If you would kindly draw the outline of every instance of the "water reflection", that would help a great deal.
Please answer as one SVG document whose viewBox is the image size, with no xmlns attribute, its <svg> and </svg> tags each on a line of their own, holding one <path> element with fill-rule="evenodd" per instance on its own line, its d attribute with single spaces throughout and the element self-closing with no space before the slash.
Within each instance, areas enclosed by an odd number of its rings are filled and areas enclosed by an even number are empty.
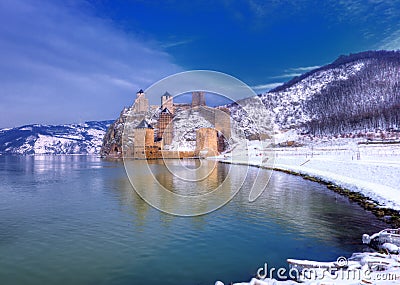
<svg viewBox="0 0 400 285">
<path fill-rule="evenodd" d="M 208 178 L 195 182 L 185 180 L 168 170 L 176 166 L 180 169 L 181 164 L 179 160 L 170 160 L 168 169 L 161 160 L 149 163 L 157 183 L 152 182 L 152 177 L 142 175 L 141 169 L 144 162 L 140 161 L 132 161 L 131 167 L 136 170 L 135 187 L 144 187 L 138 191 L 144 195 L 144 200 L 157 201 L 159 207 L 169 209 L 173 212 L 184 211 L 186 205 L 173 197 L 164 194 L 160 189 L 160 185 L 175 193 L 195 195 L 207 193 L 218 188 L 213 197 L 220 201 L 236 193 L 235 198 L 225 206 L 246 221 L 255 225 L 265 225 L 265 220 L 269 220 L 289 229 L 294 235 L 305 236 L 338 245 L 345 244 L 359 244 L 359 238 L 365 231 L 365 225 L 360 220 L 371 220 L 371 227 L 378 229 L 385 225 L 371 214 L 364 211 L 356 204 L 352 204 L 344 197 L 339 196 L 322 185 L 298 177 L 277 172 L 273 174 L 263 194 L 255 202 L 249 203 L 249 194 L 253 186 L 254 181 L 259 173 L 259 169 L 245 166 L 222 164 L 213 165 L 210 161 Z M 209 201 L 199 198 L 197 202 L 189 205 L 199 212 L 206 211 L 215 201 Z M 199 162 L 194 160 L 184 162 L 187 168 L 195 169 L 199 167 Z M 140 197 L 136 197 L 135 208 L 140 209 L 142 201 Z M 204 226 L 204 219 L 192 219 L 194 223 Z M 347 226 L 345 227 L 332 227 L 333 221 Z M 170 222 L 172 218 L 162 218 L 166 222 Z M 224 188 L 217 187 L 224 182 Z M 243 172 L 247 176 L 243 180 Z M 205 160 L 203 167 L 208 164 Z"/>
<path fill-rule="evenodd" d="M 368 221 L 369 227 L 378 229 L 386 226 L 383 222 L 379 220 L 370 212 L 366 212 L 356 203 L 349 202 L 347 198 L 339 195 L 331 191 L 324 186 L 317 183 L 302 179 L 301 177 L 289 175 L 278 172 L 274 172 L 264 193 L 253 203 L 248 203 L 247 196 L 251 186 L 247 181 L 241 190 L 232 202 L 232 206 L 251 223 L 262 223 L 256 217 L 265 217 L 265 219 L 270 219 L 290 230 L 295 235 L 318 239 L 339 246 L 346 244 L 357 245 L 360 250 L 364 248 L 360 243 L 360 238 L 365 231 L 365 225 L 362 221 Z"/>
<path fill-rule="evenodd" d="M 79 156 L 70 155 L 68 156 L 39 155 L 35 156 L 0 156 L 0 170 L 5 170 L 27 174 L 60 173 L 64 173 L 73 170 L 77 170 L 85 168 L 96 169 L 104 167 L 104 163 L 99 157 L 93 156 Z"/>
<path fill-rule="evenodd" d="M 239 189 L 248 174 L 245 172 L 230 171 L 238 169 L 225 164 L 218 164 L 212 161 L 202 161 L 200 165 L 196 165 L 200 162 L 194 160 L 185 162 L 186 166 L 190 166 L 197 171 L 185 174 L 187 167 L 182 167 L 180 160 L 169 160 L 165 165 L 163 161 L 156 161 L 150 162 L 133 160 L 129 161 L 125 160 L 125 166 L 130 180 L 137 193 L 152 206 L 165 212 L 183 216 L 203 214 L 214 210 L 223 205 L 231 199 Z"/>
<path fill-rule="evenodd" d="M 152 173 L 154 174 L 154 178 L 158 181 L 160 185 L 164 187 L 168 190 L 177 194 L 197 196 L 210 192 L 216 189 L 229 175 L 228 175 L 230 167 L 226 165 L 221 165 L 214 161 L 188 159 L 184 160 L 170 160 L 165 162 L 160 160 L 150 162 Z"/>
</svg>

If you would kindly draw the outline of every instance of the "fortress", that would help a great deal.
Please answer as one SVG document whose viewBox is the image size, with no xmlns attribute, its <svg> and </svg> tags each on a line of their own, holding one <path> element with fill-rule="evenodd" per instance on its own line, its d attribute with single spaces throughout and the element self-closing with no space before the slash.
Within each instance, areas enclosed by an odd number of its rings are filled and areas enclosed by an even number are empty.
<svg viewBox="0 0 400 285">
<path fill-rule="evenodd" d="M 153 127 L 146 119 L 141 120 L 139 124 L 132 130 L 133 134 L 128 135 L 131 137 L 132 143 L 129 148 L 124 150 L 125 156 L 141 159 L 177 158 L 204 157 L 217 155 L 226 149 L 228 140 L 231 136 L 231 125 L 229 109 L 221 107 L 213 108 L 207 106 L 204 92 L 192 92 L 192 100 L 191 104 L 175 104 L 173 101 L 173 96 L 167 92 L 161 96 L 161 106 L 150 106 L 143 90 L 140 90 L 137 94 L 132 110 L 134 115 L 144 115 L 151 110 L 157 112 L 156 122 Z M 164 148 L 173 142 L 174 136 L 174 120 L 175 114 L 183 111 L 192 112 L 196 112 L 203 118 L 210 123 L 213 127 L 201 128 L 190 130 L 196 133 L 195 149 L 182 151 L 178 150 L 173 151 Z"/>
</svg>

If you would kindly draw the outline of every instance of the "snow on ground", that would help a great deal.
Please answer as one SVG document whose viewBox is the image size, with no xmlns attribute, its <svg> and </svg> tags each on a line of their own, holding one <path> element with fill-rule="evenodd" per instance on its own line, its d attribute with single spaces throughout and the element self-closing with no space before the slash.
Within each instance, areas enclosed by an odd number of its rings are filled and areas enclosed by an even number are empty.
<svg viewBox="0 0 400 285">
<path fill-rule="evenodd" d="M 34 144 L 35 154 L 46 154 L 53 150 L 56 146 L 60 148 L 63 152 L 72 145 L 72 141 L 69 139 L 44 135 L 39 134 L 37 139 Z"/>
<path fill-rule="evenodd" d="M 313 117 L 313 115 L 304 111 L 304 103 L 314 95 L 319 93 L 328 86 L 333 83 L 346 80 L 360 72 L 368 63 L 368 59 L 363 61 L 357 61 L 345 64 L 340 67 L 316 71 L 316 72 L 291 86 L 280 91 L 268 92 L 261 97 L 265 104 L 272 109 L 276 118 L 275 122 L 279 124 L 281 128 L 289 128 L 293 125 L 301 125 L 302 123 L 310 121 Z"/>
<path fill-rule="evenodd" d="M 192 109 L 190 110 L 185 110 L 181 112 L 175 114 L 173 122 L 173 130 L 174 136 L 171 144 L 165 147 L 166 150 L 193 151 L 194 151 L 196 147 L 196 130 L 202 128 L 210 128 L 214 126 L 211 123 L 201 116 L 197 110 Z"/>
<path fill-rule="evenodd" d="M 319 140 L 302 147 L 290 147 L 268 148 L 265 142 L 255 141 L 243 141 L 234 147 L 231 152 L 209 159 L 215 159 L 229 163 L 254 165 L 292 171 L 316 177 L 350 190 L 359 192 L 379 203 L 383 206 L 398 210 L 400 210 L 400 145 L 396 144 L 358 144 L 359 141 L 352 139 L 337 139 L 324 141 Z M 378 284 L 382 285 L 395 284 L 400 284 L 400 255 L 381 256 L 378 262 L 381 266 L 390 262 L 393 266 L 382 271 L 375 271 L 370 274 L 369 279 L 359 280 L 340 280 L 327 277 L 322 280 L 311 280 L 301 284 L 307 285 L 338 284 L 348 285 L 369 284 Z M 280 281 L 268 278 L 263 280 L 253 279 L 249 282 L 233 284 L 238 285 L 269 285 L 273 284 L 282 285 L 299 284 L 292 280 Z M 366 259 L 371 257 L 374 253 L 360 253 L 358 257 Z M 218 281 L 214 284 L 223 285 L 223 283 Z M 391 274 L 391 281 L 386 277 Z"/>
<path fill-rule="evenodd" d="M 35 154 L 77 154 L 84 150 L 86 154 L 94 154 L 99 152 L 101 141 L 98 137 L 94 137 L 94 141 L 88 141 L 82 140 L 80 141 L 75 139 L 75 136 L 71 136 L 72 138 L 66 137 L 68 138 L 53 136 L 39 134 L 37 139 L 31 147 L 35 150 Z"/>
<path fill-rule="evenodd" d="M 111 121 L 92 121 L 81 124 L 55 125 L 37 125 L 37 124 L 8 129 L 4 129 L 0 130 L 0 152 L 3 154 L 11 154 L 32 155 L 37 154 L 41 155 L 46 154 L 50 154 L 54 155 L 59 154 L 96 154 L 100 152 L 104 136 Z"/>
<path fill-rule="evenodd" d="M 314 146 L 299 147 L 273 148 L 274 152 L 266 152 L 261 142 L 257 141 L 249 142 L 236 147 L 235 151 L 217 157 L 217 159 L 230 163 L 250 164 L 258 166 L 273 167 L 277 169 L 289 170 L 295 172 L 312 176 L 353 191 L 361 193 L 384 206 L 389 207 L 396 210 L 400 210 L 400 145 L 362 145 L 347 141 L 345 143 L 341 142 L 335 145 L 327 143 Z"/>
</svg>

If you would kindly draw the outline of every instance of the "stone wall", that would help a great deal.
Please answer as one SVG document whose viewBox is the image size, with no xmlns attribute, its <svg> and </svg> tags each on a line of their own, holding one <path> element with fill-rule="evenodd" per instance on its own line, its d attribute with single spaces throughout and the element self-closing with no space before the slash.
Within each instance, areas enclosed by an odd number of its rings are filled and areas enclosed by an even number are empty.
<svg viewBox="0 0 400 285">
<path fill-rule="evenodd" d="M 153 146 L 154 144 L 154 129 L 152 129 L 148 128 L 147 130 L 146 128 L 145 141 L 145 146 Z"/>
<path fill-rule="evenodd" d="M 145 151 L 146 156 L 145 159 L 157 159 L 161 158 L 161 151 L 159 147 L 157 146 L 146 146 Z"/>
<path fill-rule="evenodd" d="M 195 157 L 195 152 L 193 151 L 161 151 L 162 153 L 162 157 L 160 158 L 169 159 L 174 159 L 191 158 Z"/>
<path fill-rule="evenodd" d="M 201 128 L 196 131 L 196 146 L 195 155 L 201 157 L 206 157 L 218 155 L 218 133 L 216 129 L 212 128 Z"/>
<path fill-rule="evenodd" d="M 227 108 L 220 107 L 213 110 L 215 110 L 215 128 L 220 132 L 221 132 L 225 139 L 229 139 L 231 136 L 231 121 L 230 110 Z"/>
<path fill-rule="evenodd" d="M 226 139 L 229 139 L 231 136 L 231 118 L 229 109 L 220 107 L 221 108 L 211 108 L 206 106 L 202 106 L 196 109 L 197 110 L 198 110 L 202 117 L 206 119 L 208 121 L 214 126 L 217 131 L 221 132 Z"/>
<path fill-rule="evenodd" d="M 175 159 L 190 158 L 194 158 L 195 156 L 195 152 L 193 151 L 168 151 L 162 150 L 155 146 L 151 146 L 153 147 L 146 147 L 146 151 L 145 152 L 146 156 L 145 159 Z M 140 158 L 143 159 L 145 158 Z"/>
</svg>

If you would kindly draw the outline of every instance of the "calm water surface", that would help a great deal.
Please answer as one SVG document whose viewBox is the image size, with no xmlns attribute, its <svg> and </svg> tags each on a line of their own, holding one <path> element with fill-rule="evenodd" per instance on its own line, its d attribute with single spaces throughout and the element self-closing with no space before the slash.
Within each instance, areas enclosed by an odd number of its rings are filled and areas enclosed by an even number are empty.
<svg viewBox="0 0 400 285">
<path fill-rule="evenodd" d="M 334 260 L 340 255 L 349 256 L 352 252 L 366 249 L 360 243 L 361 233 L 377 231 L 385 226 L 371 214 L 319 184 L 279 172 L 274 172 L 267 189 L 257 201 L 248 203 L 250 183 L 246 183 L 232 201 L 217 211 L 199 217 L 177 217 L 160 212 L 147 204 L 133 191 L 122 162 L 108 162 L 95 157 L 75 156 L 46 156 L 28 157 L 0 156 L 0 284 L 157 284 L 213 284 L 217 279 L 225 282 L 249 280 L 265 262 L 274 267 L 284 266 L 286 258 L 314 259 L 323 261 Z M 206 180 L 197 191 L 204 191 L 204 186 L 218 184 L 228 170 L 239 173 L 247 167 L 218 164 L 215 175 Z M 153 166 L 164 183 L 176 188 L 177 193 L 186 190 L 184 184 L 174 182 L 156 162 Z M 250 177 L 258 169 L 250 168 Z M 139 172 L 142 162 L 137 162 Z M 189 160 L 188 165 L 197 163 Z"/>
</svg>

